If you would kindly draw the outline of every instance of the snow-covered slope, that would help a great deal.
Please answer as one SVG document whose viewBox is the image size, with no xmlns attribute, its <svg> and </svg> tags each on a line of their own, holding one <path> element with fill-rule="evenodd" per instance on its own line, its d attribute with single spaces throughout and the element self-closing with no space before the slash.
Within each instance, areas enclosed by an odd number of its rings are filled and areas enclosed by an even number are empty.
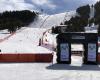
<svg viewBox="0 0 100 80">
<path fill-rule="evenodd" d="M 30 26 L 30 27 L 37 28 L 51 28 L 52 26 L 61 25 L 59 24 L 64 22 L 64 20 L 70 20 L 71 17 L 76 15 L 76 12 L 75 11 L 71 11 L 69 12 L 63 13 L 52 15 L 41 15 L 34 21 L 36 22 L 33 22 Z"/>
<path fill-rule="evenodd" d="M 8 31 L 6 30 L 0 30 L 0 40 L 4 38 L 5 38 L 5 37 L 10 35 Z"/>
<path fill-rule="evenodd" d="M 14 35 L 7 40 L 1 43 L 0 44 L 0 48 L 2 52 L 0 53 L 43 53 L 44 51 L 49 53 L 50 51 L 42 47 L 38 46 L 37 47 L 39 40 L 39 39 L 42 35 L 42 34 L 46 29 L 32 28 L 27 28 L 25 29 L 20 32 L 19 31 Z"/>
<path fill-rule="evenodd" d="M 45 53 L 43 52 L 49 53 L 51 52 L 47 47 L 43 46 L 38 46 L 39 42 L 39 39 L 42 38 L 43 38 L 43 42 L 48 44 L 53 45 L 52 43 L 56 44 L 55 43 L 55 39 L 56 41 L 55 37 L 51 36 L 53 35 L 48 32 L 45 31 L 48 31 L 48 28 L 52 28 L 50 27 L 58 25 L 65 20 L 69 20 L 72 16 L 75 16 L 75 11 L 71 11 L 73 12 L 59 13 L 61 14 L 49 15 L 41 15 L 30 25 L 28 26 L 30 27 L 24 27 L 17 31 L 16 34 L 15 34 L 6 40 L 1 43 L 0 44 L 1 53 Z M 43 33 L 46 32 L 46 33 L 43 37 Z M 46 38 L 48 42 L 45 42 Z"/>
</svg>

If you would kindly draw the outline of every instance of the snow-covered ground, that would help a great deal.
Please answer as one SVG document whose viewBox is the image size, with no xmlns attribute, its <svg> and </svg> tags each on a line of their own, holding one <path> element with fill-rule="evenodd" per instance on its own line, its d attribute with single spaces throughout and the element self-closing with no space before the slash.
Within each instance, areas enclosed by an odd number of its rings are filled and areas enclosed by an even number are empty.
<svg viewBox="0 0 100 80">
<path fill-rule="evenodd" d="M 78 63 L 73 62 L 71 65 L 65 64 L 56 64 L 55 60 L 53 64 L 53 65 L 50 63 L 1 63 L 0 66 L 0 80 L 42 80 L 40 79 L 45 80 L 100 80 L 100 66 L 98 65 L 81 65 L 80 67 L 80 59 L 82 58 L 72 58 L 76 60 L 73 60 L 77 62 Z"/>
<path fill-rule="evenodd" d="M 10 35 L 8 31 L 6 30 L 0 30 L 0 39 L 4 39 L 6 37 Z"/>
<path fill-rule="evenodd" d="M 5 41 L 1 43 L 0 44 L 1 53 L 44 53 L 45 52 L 50 53 L 50 51 L 45 48 L 38 46 L 39 42 L 39 38 L 41 38 L 43 33 L 46 29 L 32 28 L 27 28 L 21 31 L 22 32 L 19 31 L 14 35 Z"/>
<path fill-rule="evenodd" d="M 43 37 L 43 41 L 45 43 L 46 43 L 45 40 L 46 38 L 48 42 L 47 44 L 53 45 L 54 43 L 55 45 L 56 39 L 53 35 L 48 32 L 47 33 L 46 31 L 52 27 L 54 26 L 61 25 L 59 24 L 65 20 L 65 19 L 68 20 L 73 16 L 75 16 L 75 11 L 71 11 L 71 12 L 62 13 L 53 15 L 39 15 L 39 17 L 34 21 L 36 22 L 34 22 L 27 27 L 24 27 L 19 30 L 12 36 L 6 40 L 1 43 L 0 44 L 1 53 L 35 53 L 42 52 L 40 53 L 46 52 L 50 53 L 50 50 L 45 47 L 44 45 L 40 46 L 38 46 L 39 42 L 39 39 Z M 7 33 L 7 30 L 3 31 L 1 31 L 0 34 L 1 37 L 4 38 L 9 34 L 7 34 L 3 35 L 5 34 L 2 35 L 3 32 Z M 43 36 L 44 31 L 45 32 L 46 32 L 46 34 Z M 52 46 L 51 47 L 52 49 Z"/>
<path fill-rule="evenodd" d="M 41 28 L 39 27 L 44 28 L 50 28 L 54 26 L 61 25 L 59 24 L 64 22 L 64 20 L 70 20 L 71 17 L 76 15 L 76 12 L 75 11 L 71 11 L 69 12 L 63 13 L 52 15 L 40 15 L 36 20 L 36 21 L 31 24 L 30 27 L 37 28 Z M 37 24 L 37 22 L 38 22 L 38 23 Z M 35 25 L 35 26 L 34 27 L 34 25 Z"/>
</svg>

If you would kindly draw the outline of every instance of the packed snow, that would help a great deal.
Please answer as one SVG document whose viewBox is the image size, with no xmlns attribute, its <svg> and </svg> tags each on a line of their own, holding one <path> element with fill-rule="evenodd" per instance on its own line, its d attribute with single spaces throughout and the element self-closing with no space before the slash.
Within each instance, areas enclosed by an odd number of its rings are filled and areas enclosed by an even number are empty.
<svg viewBox="0 0 100 80">
<path fill-rule="evenodd" d="M 48 29 L 50 29 L 54 26 L 60 25 L 61 22 L 62 24 L 65 19 L 67 20 L 71 20 L 70 19 L 73 15 L 74 17 L 76 13 L 75 11 L 71 11 L 71 12 L 62 13 L 53 15 L 39 15 L 38 18 L 36 18 L 34 22 L 27 27 L 24 27 L 19 30 L 12 36 L 6 40 L 1 43 L 0 44 L 1 53 L 45 53 L 43 52 L 48 53 L 52 52 L 53 48 L 52 50 L 53 46 L 52 48 L 53 45 L 55 48 L 56 41 L 56 36 L 51 34 L 52 33 L 48 32 L 45 31 L 48 31 Z M 41 46 L 37 46 L 39 45 L 39 39 L 42 38 L 43 38 L 43 43 L 45 43 Z M 2 36 L 4 39 L 6 35 L 5 33 L 4 38 L 2 34 L 1 33 L 0 36 Z M 45 32 L 46 32 L 47 33 L 43 34 Z M 7 31 L 8 30 L 4 31 L 7 32 Z M 0 32 L 2 33 L 2 31 Z"/>
<path fill-rule="evenodd" d="M 6 37 L 10 35 L 10 33 L 6 30 L 0 30 L 0 39 L 4 39 Z"/>
<path fill-rule="evenodd" d="M 14 35 L 7 40 L 1 43 L 0 44 L 1 53 L 44 53 L 45 52 L 50 53 L 50 51 L 45 48 L 38 46 L 39 42 L 39 38 L 41 38 L 42 34 L 46 29 L 32 28 L 27 28 L 22 31 L 20 33 L 19 31 Z"/>
<path fill-rule="evenodd" d="M 55 60 L 53 63 L 53 66 L 52 63 L 1 63 L 0 66 L 0 80 L 42 80 L 40 79 L 45 80 L 100 80 L 100 65 L 81 65 L 80 67 L 80 60 L 81 58 L 77 58 L 79 57 L 75 58 L 74 57 L 74 62 L 73 61 L 74 65 L 72 63 L 71 65 L 65 64 L 56 64 Z M 76 62 L 78 63 L 76 63 L 74 63 L 75 61 Z M 78 59 L 78 61 L 76 60 Z M 77 66 L 75 65 L 77 64 Z"/>
<path fill-rule="evenodd" d="M 33 22 L 30 26 L 30 27 L 39 28 L 50 28 L 54 26 L 60 25 L 60 23 L 62 23 L 66 20 L 70 20 L 71 17 L 76 15 L 76 12 L 75 11 L 71 11 L 69 12 L 63 13 L 52 15 L 39 15 L 39 17 L 34 21 L 36 22 Z M 38 23 L 37 24 L 37 22 L 38 22 Z M 34 25 L 35 25 L 35 26 L 34 27 Z"/>
</svg>

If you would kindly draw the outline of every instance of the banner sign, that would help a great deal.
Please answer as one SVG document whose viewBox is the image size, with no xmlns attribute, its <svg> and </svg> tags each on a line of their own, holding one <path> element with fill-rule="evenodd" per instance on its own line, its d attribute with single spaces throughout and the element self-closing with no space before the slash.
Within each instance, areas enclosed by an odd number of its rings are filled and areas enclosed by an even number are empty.
<svg viewBox="0 0 100 80">
<path fill-rule="evenodd" d="M 60 44 L 61 55 L 60 56 L 61 61 L 69 61 L 69 46 L 66 42 L 66 44 L 62 43 L 64 44 Z"/>
<path fill-rule="evenodd" d="M 96 61 L 96 44 L 92 43 L 89 43 L 88 46 L 88 61 Z"/>
<path fill-rule="evenodd" d="M 73 34 L 72 39 L 85 39 L 85 36 L 82 36 L 74 35 Z"/>
</svg>

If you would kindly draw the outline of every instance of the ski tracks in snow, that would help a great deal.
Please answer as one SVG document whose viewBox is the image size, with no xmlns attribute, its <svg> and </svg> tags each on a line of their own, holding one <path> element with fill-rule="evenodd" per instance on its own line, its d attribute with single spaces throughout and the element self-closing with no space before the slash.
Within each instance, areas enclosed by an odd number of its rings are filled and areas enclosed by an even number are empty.
<svg viewBox="0 0 100 80">
<path fill-rule="evenodd" d="M 15 33 L 16 32 L 12 33 L 8 36 L 7 36 L 2 39 L 0 39 L 0 43 L 3 42 L 15 34 Z"/>
<path fill-rule="evenodd" d="M 4 41 L 9 39 L 11 37 L 17 33 L 21 32 L 26 29 L 28 28 L 24 28 L 20 30 L 19 30 L 16 32 L 14 32 L 7 36 L 2 39 L 0 39 L 0 43 L 4 42 Z"/>
</svg>

